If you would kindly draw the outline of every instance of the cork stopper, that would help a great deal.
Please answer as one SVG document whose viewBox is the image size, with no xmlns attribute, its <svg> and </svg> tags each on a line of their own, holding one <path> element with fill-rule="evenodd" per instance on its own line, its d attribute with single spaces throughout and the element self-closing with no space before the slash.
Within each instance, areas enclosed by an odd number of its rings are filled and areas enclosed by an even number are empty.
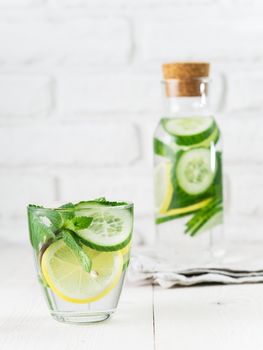
<svg viewBox="0 0 263 350">
<path fill-rule="evenodd" d="M 165 80 L 166 96 L 201 96 L 202 93 L 206 92 L 206 85 L 202 84 L 202 80 L 199 78 L 204 78 L 209 76 L 209 63 L 203 62 L 184 62 L 180 63 L 171 63 L 163 64 L 163 75 Z"/>
</svg>

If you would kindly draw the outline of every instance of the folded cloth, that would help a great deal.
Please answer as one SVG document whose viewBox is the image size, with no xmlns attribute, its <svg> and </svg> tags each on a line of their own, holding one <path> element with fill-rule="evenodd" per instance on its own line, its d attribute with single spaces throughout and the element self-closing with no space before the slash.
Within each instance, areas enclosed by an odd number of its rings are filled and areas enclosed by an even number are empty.
<svg viewBox="0 0 263 350">
<path fill-rule="evenodd" d="M 141 248 L 134 251 L 128 273 L 128 281 L 139 284 L 159 284 L 161 287 L 168 288 L 178 285 L 187 286 L 204 283 L 214 283 L 231 284 L 250 283 L 263 282 L 263 242 L 235 242 L 228 246 L 227 252 L 223 258 L 219 259 L 211 259 L 199 267 L 192 264 L 176 265 L 159 256 L 154 249 L 148 248 Z"/>
</svg>

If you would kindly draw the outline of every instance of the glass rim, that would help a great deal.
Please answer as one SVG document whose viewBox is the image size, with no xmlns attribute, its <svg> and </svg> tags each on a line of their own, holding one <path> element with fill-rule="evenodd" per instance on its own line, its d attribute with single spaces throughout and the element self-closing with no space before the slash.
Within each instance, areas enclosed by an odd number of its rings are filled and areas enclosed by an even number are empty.
<svg viewBox="0 0 263 350">
<path fill-rule="evenodd" d="M 94 204 L 88 205 L 88 204 L 80 208 L 71 207 L 67 208 L 63 208 L 55 207 L 54 208 L 48 207 L 38 207 L 31 204 L 28 204 L 27 206 L 27 210 L 30 211 L 37 211 L 41 212 L 42 211 L 50 211 L 65 212 L 84 211 L 88 209 L 101 208 L 107 208 L 111 210 L 114 209 L 129 209 L 134 207 L 134 203 L 130 202 L 120 202 L 126 204 L 114 205 L 108 205 L 94 206 Z"/>
</svg>

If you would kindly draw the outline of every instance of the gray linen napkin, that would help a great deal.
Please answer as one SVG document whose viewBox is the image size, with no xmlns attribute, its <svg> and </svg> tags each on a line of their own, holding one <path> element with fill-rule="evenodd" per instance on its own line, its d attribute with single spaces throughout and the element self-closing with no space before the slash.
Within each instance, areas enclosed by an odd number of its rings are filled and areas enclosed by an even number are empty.
<svg viewBox="0 0 263 350">
<path fill-rule="evenodd" d="M 133 254 L 128 274 L 128 280 L 133 283 L 146 284 L 156 283 L 165 288 L 169 288 L 178 285 L 188 286 L 203 283 L 214 283 L 233 284 L 248 283 L 263 282 L 263 242 L 231 242 L 224 257 L 215 261 L 212 259 L 201 266 L 186 265 L 182 266 L 175 265 L 159 257 L 153 249 L 149 248 L 144 248 L 138 249 Z"/>
</svg>

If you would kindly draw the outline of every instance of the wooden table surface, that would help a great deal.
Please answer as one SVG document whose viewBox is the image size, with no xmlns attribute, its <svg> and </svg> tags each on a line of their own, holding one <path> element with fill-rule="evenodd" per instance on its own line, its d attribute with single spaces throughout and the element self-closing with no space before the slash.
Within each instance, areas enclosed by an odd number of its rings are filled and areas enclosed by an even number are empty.
<svg viewBox="0 0 263 350">
<path fill-rule="evenodd" d="M 178 349 L 182 350 L 195 349 L 218 349 L 222 350 L 263 349 L 263 284 L 231 286 L 205 286 L 178 288 L 165 290 L 155 286 L 136 287 L 126 285 L 120 301 L 117 313 L 109 320 L 103 323 L 87 326 L 78 326 L 62 324 L 55 321 L 50 317 L 35 277 L 32 257 L 29 248 L 16 246 L 0 248 L 0 270 L 1 274 L 0 289 L 0 350 L 73 350 L 98 350 L 102 349 L 127 350 L 163 350 Z"/>
</svg>

